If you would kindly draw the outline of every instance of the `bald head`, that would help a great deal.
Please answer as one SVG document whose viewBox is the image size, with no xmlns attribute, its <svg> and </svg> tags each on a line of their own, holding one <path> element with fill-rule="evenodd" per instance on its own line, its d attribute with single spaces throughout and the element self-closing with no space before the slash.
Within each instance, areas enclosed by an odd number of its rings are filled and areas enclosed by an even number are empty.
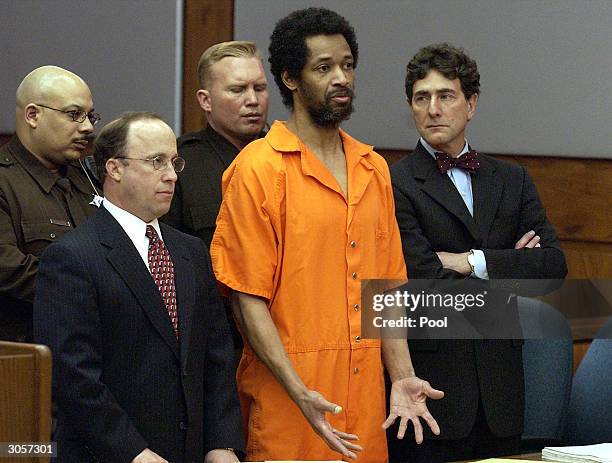
<svg viewBox="0 0 612 463">
<path fill-rule="evenodd" d="M 48 65 L 40 67 L 33 70 L 25 77 L 17 89 L 16 96 L 17 109 L 23 110 L 29 103 L 41 102 L 56 99 L 62 92 L 68 88 L 86 88 L 89 92 L 89 88 L 82 78 L 71 72 L 60 67 Z"/>
<path fill-rule="evenodd" d="M 31 152 L 48 168 L 52 170 L 71 161 L 75 161 L 82 155 L 87 143 L 85 139 L 94 129 L 88 118 L 81 122 L 73 121 L 70 111 L 83 111 L 88 113 L 94 110 L 90 89 L 82 78 L 67 70 L 56 66 L 42 66 L 32 71 L 23 80 L 16 91 L 16 131 L 17 135 L 26 148 Z"/>
</svg>

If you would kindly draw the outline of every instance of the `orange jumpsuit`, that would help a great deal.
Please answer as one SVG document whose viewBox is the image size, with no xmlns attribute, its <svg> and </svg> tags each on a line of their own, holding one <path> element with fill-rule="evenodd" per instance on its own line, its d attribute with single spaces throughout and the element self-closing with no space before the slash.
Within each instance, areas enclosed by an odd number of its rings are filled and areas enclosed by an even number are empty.
<svg viewBox="0 0 612 463">
<path fill-rule="evenodd" d="M 326 399 L 344 407 L 339 415 L 326 415 L 332 426 L 344 432 L 357 434 L 364 449 L 358 456 L 358 462 L 382 463 L 388 461 L 385 434 L 381 426 L 385 419 L 385 395 L 379 339 L 361 339 L 360 279 L 371 278 L 405 279 L 406 274 L 387 164 L 370 146 L 360 143 L 340 130 L 347 163 L 348 199 L 343 193 L 334 177 L 315 155 L 281 122 L 275 122 L 267 136 L 247 145 L 223 175 L 223 200 L 211 249 L 214 271 L 219 281 L 234 290 L 265 298 L 275 325 L 291 362 L 306 386 L 321 393 Z M 331 450 L 313 430 L 281 385 L 247 345 L 236 374 L 246 430 L 248 460 L 306 459 L 337 460 L 342 456 Z"/>
</svg>

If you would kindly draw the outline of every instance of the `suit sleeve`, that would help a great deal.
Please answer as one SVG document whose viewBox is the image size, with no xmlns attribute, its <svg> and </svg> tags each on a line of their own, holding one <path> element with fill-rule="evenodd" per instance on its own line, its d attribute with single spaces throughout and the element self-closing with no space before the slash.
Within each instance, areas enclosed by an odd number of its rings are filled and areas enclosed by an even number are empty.
<svg viewBox="0 0 612 463">
<path fill-rule="evenodd" d="M 429 241 L 425 236 L 421 228 L 410 198 L 394 185 L 393 190 L 395 205 L 396 216 L 401 238 L 402 249 L 407 268 L 409 278 L 450 279 L 462 279 L 466 277 L 456 271 L 444 268 L 440 260 L 434 251 Z"/>
<path fill-rule="evenodd" d="M 96 289 L 83 263 L 85 259 L 70 248 L 60 243 L 49 246 L 43 254 L 36 282 L 36 293 L 34 303 L 34 336 L 36 341 L 49 346 L 53 355 L 53 397 L 74 432 L 78 434 L 86 447 L 99 459 L 105 461 L 130 461 L 148 446 L 127 415 L 103 381 L 102 374 L 103 363 L 102 352 L 102 329 L 96 302 Z"/>
<path fill-rule="evenodd" d="M 242 425 L 235 379 L 234 356 L 234 347 L 225 310 L 218 292 L 207 251 L 202 245 L 207 269 L 209 285 L 208 296 L 210 312 L 207 316 L 208 323 L 207 332 L 207 342 L 205 362 L 204 407 L 204 422 L 205 426 L 204 447 L 204 453 L 216 448 L 234 448 L 244 453 L 244 441 L 242 433 Z"/>
<path fill-rule="evenodd" d="M 523 180 L 518 235 L 514 238 L 516 243 L 528 230 L 534 230 L 540 237 L 541 248 L 525 249 L 482 249 L 486 258 L 488 274 L 493 279 L 563 279 L 567 273 L 567 268 L 564 255 L 553 227 L 548 220 L 533 181 L 524 168 L 522 168 Z"/>
</svg>

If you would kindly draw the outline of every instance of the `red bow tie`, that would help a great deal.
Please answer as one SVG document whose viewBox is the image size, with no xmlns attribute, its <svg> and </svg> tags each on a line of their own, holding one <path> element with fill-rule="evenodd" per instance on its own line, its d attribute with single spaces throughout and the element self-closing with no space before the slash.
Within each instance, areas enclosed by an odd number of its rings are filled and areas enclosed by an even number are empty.
<svg viewBox="0 0 612 463">
<path fill-rule="evenodd" d="M 454 158 L 445 153 L 439 152 L 435 152 L 437 165 L 440 172 L 444 174 L 450 169 L 455 167 L 460 168 L 469 172 L 474 172 L 480 168 L 480 163 L 478 159 L 478 153 L 475 151 L 469 151 L 459 157 Z"/>
</svg>

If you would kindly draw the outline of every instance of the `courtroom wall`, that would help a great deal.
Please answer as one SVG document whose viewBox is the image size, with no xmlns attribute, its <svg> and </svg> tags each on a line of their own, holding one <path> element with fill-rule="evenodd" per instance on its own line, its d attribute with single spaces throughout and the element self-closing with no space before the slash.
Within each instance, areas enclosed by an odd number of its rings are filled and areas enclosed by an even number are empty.
<svg viewBox="0 0 612 463">
<path fill-rule="evenodd" d="M 612 80 L 609 76 L 612 65 L 612 0 L 430 0 L 426 1 L 380 0 L 328 0 L 324 2 L 297 0 L 235 0 L 234 38 L 256 40 L 266 57 L 270 34 L 277 20 L 298 8 L 324 5 L 344 15 L 355 26 L 360 48 L 358 69 L 356 111 L 345 127 L 354 135 L 378 147 L 400 149 L 413 148 L 417 139 L 405 101 L 403 82 L 407 62 L 421 46 L 443 40 L 462 46 L 477 60 L 481 74 L 481 97 L 476 117 L 471 123 L 469 137 L 476 148 L 484 152 L 508 154 L 547 155 L 595 158 L 612 158 L 611 116 L 612 104 Z M 270 114 L 275 117 L 286 117 L 276 85 L 272 83 Z"/>
<path fill-rule="evenodd" d="M 0 0 L 0 133 L 14 132 L 14 105 L 15 91 L 22 78 L 31 70 L 41 65 L 54 64 L 71 70 L 84 78 L 92 90 L 96 109 L 103 117 L 103 123 L 108 122 L 126 110 L 150 110 L 158 112 L 180 133 L 182 65 L 182 24 L 183 0 Z"/>
</svg>

